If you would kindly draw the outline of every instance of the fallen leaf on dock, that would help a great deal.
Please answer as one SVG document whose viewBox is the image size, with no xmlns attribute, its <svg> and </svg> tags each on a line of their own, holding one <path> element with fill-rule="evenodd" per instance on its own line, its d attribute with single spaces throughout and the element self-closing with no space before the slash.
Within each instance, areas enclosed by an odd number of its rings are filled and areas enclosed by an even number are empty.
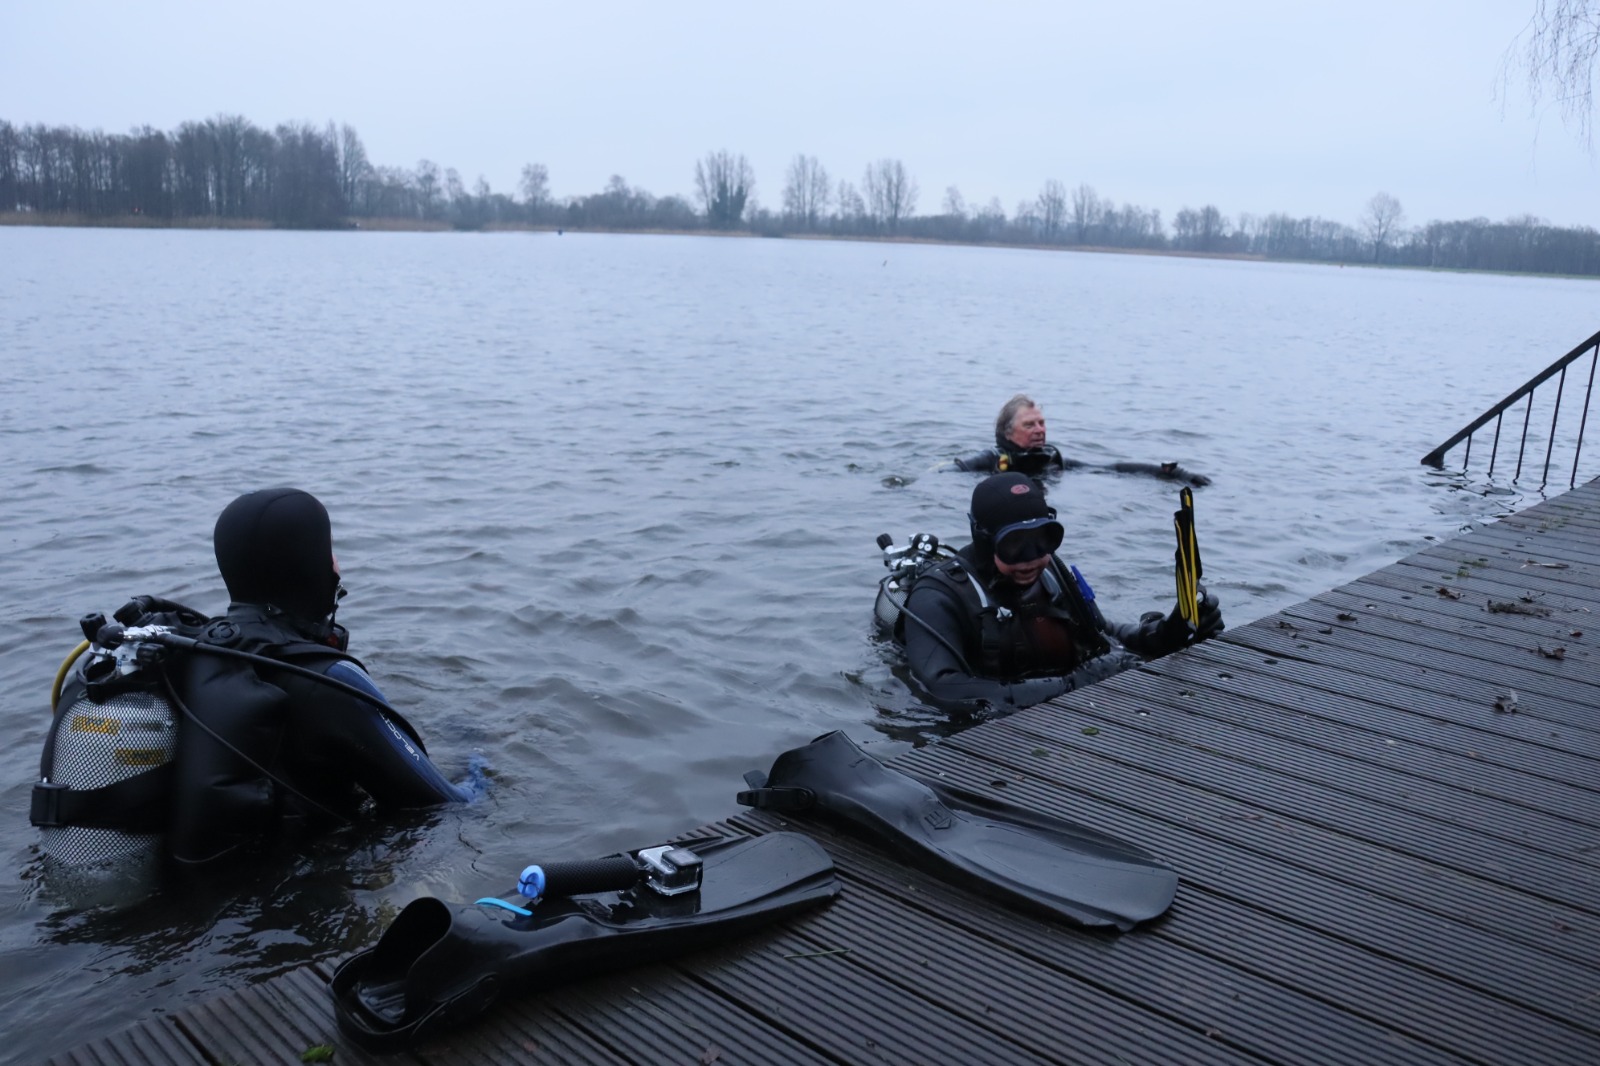
<svg viewBox="0 0 1600 1066">
<path fill-rule="evenodd" d="M 1497 697 L 1493 704 L 1494 710 L 1501 713 L 1515 713 L 1518 709 L 1518 697 L 1514 690 L 1508 690 Z"/>
<path fill-rule="evenodd" d="M 1542 646 L 1538 646 L 1537 651 L 1543 657 L 1556 660 L 1561 660 L 1565 658 L 1566 650 L 1564 646 L 1558 646 L 1548 650 Z"/>
<path fill-rule="evenodd" d="M 1545 563 L 1530 559 L 1523 564 L 1523 568 L 1530 566 L 1553 569 L 1566 569 L 1571 565 L 1567 563 Z"/>
<path fill-rule="evenodd" d="M 1339 612 L 1336 616 L 1337 620 L 1348 622 L 1353 622 L 1357 620 L 1357 616 L 1355 614 L 1348 612 Z"/>
<path fill-rule="evenodd" d="M 1461 599 L 1463 594 L 1461 592 L 1441 586 L 1436 590 L 1440 596 L 1453 600 L 1457 600 Z"/>
<path fill-rule="evenodd" d="M 1490 600 L 1487 605 L 1487 610 L 1491 613 L 1502 613 L 1523 615 L 1537 617 L 1548 617 L 1551 613 L 1550 609 L 1542 606 L 1532 606 L 1512 601 L 1496 601 Z"/>
</svg>

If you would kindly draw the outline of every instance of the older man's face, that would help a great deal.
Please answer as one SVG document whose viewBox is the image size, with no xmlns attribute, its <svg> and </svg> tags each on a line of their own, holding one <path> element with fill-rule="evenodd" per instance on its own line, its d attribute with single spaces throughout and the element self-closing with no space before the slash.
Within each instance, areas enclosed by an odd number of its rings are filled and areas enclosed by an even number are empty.
<svg viewBox="0 0 1600 1066">
<path fill-rule="evenodd" d="M 1009 438 L 1011 442 L 1021 448 L 1035 448 L 1043 446 L 1046 441 L 1045 419 L 1040 409 L 1036 407 L 1028 407 L 1020 411 L 1012 422 Z"/>
</svg>

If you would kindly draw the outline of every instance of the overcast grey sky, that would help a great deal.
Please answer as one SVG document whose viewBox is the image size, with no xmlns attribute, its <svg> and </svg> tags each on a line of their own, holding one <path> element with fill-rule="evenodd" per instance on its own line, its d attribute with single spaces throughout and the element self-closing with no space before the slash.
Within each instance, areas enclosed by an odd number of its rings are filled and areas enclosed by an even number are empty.
<svg viewBox="0 0 1600 1066">
<path fill-rule="evenodd" d="M 1600 164 L 1549 104 L 1536 114 L 1519 77 L 1500 87 L 1501 60 L 1533 10 L 1534 0 L 1144 0 L 1140 2 L 807 2 L 786 4 L 706 2 L 535 3 L 510 0 L 278 0 L 257 4 L 155 0 L 7 0 L 0 26 L 0 119 L 121 132 L 145 124 L 169 131 L 182 121 L 236 113 L 268 128 L 288 120 L 351 123 L 375 164 L 412 167 L 423 157 L 511 193 L 524 162 L 544 162 L 556 197 L 599 191 L 613 173 L 657 195 L 692 193 L 694 160 L 713 148 L 745 153 L 756 169 L 759 201 L 778 207 L 786 164 L 798 151 L 817 156 L 832 176 L 858 183 L 869 161 L 900 158 L 921 186 L 918 213 L 934 213 L 952 184 L 975 206 L 998 196 L 1008 215 L 1050 178 L 1093 185 L 1101 196 L 1164 211 L 1213 203 L 1226 214 L 1284 212 L 1354 222 L 1377 190 L 1399 197 L 1410 221 L 1533 214 L 1561 224 L 1600 225 Z"/>
</svg>

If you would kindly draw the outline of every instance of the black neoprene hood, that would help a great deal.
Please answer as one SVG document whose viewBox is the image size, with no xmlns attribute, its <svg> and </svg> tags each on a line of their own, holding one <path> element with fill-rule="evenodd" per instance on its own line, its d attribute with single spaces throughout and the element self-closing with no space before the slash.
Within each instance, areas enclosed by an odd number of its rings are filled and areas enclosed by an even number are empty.
<svg viewBox="0 0 1600 1066">
<path fill-rule="evenodd" d="M 975 534 L 981 529 L 986 538 L 1007 526 L 1036 519 L 1053 517 L 1054 512 L 1046 502 L 1043 492 L 1033 479 L 1020 473 L 1000 473 L 987 478 L 976 486 L 972 495 L 970 515 L 975 527 Z"/>
<path fill-rule="evenodd" d="M 275 488 L 248 493 L 231 502 L 218 517 L 214 532 L 214 549 L 219 569 L 233 602 L 269 604 L 304 620 L 320 620 L 333 610 L 339 578 L 333 567 L 330 519 L 324 506 L 311 494 L 295 488 Z"/>
</svg>

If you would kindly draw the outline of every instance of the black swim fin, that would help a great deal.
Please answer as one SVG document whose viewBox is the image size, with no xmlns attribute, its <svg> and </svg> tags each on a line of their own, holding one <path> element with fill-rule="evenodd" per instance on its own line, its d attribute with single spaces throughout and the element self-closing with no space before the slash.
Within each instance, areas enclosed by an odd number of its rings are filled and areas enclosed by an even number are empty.
<svg viewBox="0 0 1600 1066">
<path fill-rule="evenodd" d="M 697 950 L 833 899 L 840 889 L 830 856 L 808 836 L 782 832 L 753 837 L 726 837 L 684 842 L 700 863 L 699 887 L 664 895 L 645 884 L 622 890 L 547 897 L 534 903 L 514 894 L 515 903 L 489 898 L 474 904 L 451 904 L 429 896 L 407 904 L 374 947 L 340 964 L 330 984 L 340 1028 L 370 1051 L 396 1050 L 481 1013 L 504 992 L 527 993 L 604 971 L 638 965 Z M 563 865 L 605 871 L 614 859 Z"/>
<path fill-rule="evenodd" d="M 779 756 L 766 776 L 755 770 L 745 776 L 751 790 L 738 793 L 738 803 L 765 810 L 814 811 L 837 821 L 929 873 L 1025 910 L 1089 927 L 1114 927 L 1124 932 L 1165 912 L 1174 899 L 1179 876 L 1173 869 L 1141 849 L 1074 823 L 1032 812 L 956 788 L 928 784 L 883 765 L 856 746 L 844 733 L 836 731 Z"/>
</svg>

